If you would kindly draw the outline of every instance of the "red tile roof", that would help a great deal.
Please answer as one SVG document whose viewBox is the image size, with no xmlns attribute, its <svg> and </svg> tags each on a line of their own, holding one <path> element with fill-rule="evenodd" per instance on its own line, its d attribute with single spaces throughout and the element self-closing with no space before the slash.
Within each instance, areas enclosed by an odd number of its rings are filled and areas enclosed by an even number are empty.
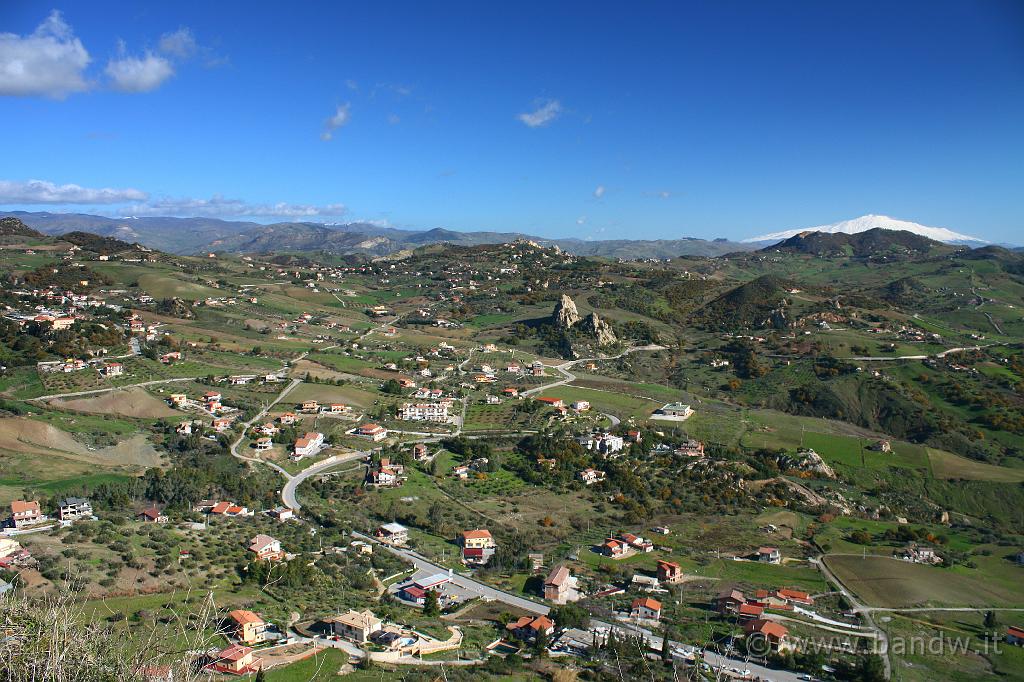
<svg viewBox="0 0 1024 682">
<path fill-rule="evenodd" d="M 636 609 L 641 607 L 656 611 L 661 611 L 662 605 L 659 601 L 649 597 L 636 598 L 632 603 L 632 608 Z"/>
<path fill-rule="evenodd" d="M 402 590 L 410 597 L 415 600 L 425 597 L 426 591 L 418 587 L 414 586 L 408 586 Z"/>
<path fill-rule="evenodd" d="M 264 622 L 263 619 L 253 612 L 246 610 L 239 609 L 232 611 L 228 614 L 230 618 L 240 625 L 251 623 L 258 624 Z"/>
<path fill-rule="evenodd" d="M 254 651 L 251 647 L 236 645 L 231 645 L 217 654 L 218 659 L 230 661 L 236 661 L 240 660 Z"/>
<path fill-rule="evenodd" d="M 477 529 L 475 530 L 471 530 L 463 531 L 462 534 L 463 539 L 488 539 L 492 538 L 490 531 L 485 529 Z"/>
</svg>

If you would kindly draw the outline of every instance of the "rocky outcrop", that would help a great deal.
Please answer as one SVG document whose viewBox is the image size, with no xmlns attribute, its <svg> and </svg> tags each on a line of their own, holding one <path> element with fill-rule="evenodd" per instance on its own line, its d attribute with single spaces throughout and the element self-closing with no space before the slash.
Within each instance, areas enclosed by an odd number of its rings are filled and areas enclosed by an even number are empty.
<svg viewBox="0 0 1024 682">
<path fill-rule="evenodd" d="M 777 464 L 782 471 L 793 470 L 809 473 L 817 477 L 835 479 L 836 475 L 833 469 L 825 462 L 821 456 L 811 448 L 800 449 L 795 455 L 780 455 L 777 459 Z"/>
<path fill-rule="evenodd" d="M 784 307 L 780 307 L 771 311 L 770 315 L 767 321 L 769 326 L 774 329 L 786 329 L 793 326 L 791 322 L 786 315 L 786 311 Z"/>
<path fill-rule="evenodd" d="M 179 298 L 175 297 L 174 298 L 162 299 L 156 303 L 156 310 L 161 314 L 181 319 L 195 319 L 195 314 L 191 304 Z"/>
<path fill-rule="evenodd" d="M 558 329 L 567 330 L 575 328 L 579 335 L 591 336 L 595 338 L 598 346 L 602 347 L 618 343 L 617 337 L 611 325 L 606 321 L 601 319 L 596 312 L 592 312 L 585 318 L 581 317 L 573 299 L 564 293 L 556 305 L 552 314 L 552 322 Z"/>
<path fill-rule="evenodd" d="M 582 327 L 596 337 L 598 345 L 603 346 L 612 345 L 619 342 L 610 324 L 604 320 L 600 319 L 596 312 L 592 312 L 584 321 Z"/>
<path fill-rule="evenodd" d="M 574 302 L 568 295 L 563 294 L 554 309 L 552 316 L 552 320 L 555 325 L 562 329 L 569 329 L 579 322 L 581 318 Z"/>
</svg>

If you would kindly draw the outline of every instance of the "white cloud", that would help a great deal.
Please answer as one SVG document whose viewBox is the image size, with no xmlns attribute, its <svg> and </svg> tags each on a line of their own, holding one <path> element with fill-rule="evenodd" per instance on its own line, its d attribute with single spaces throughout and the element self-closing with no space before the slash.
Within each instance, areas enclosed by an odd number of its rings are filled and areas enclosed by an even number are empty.
<svg viewBox="0 0 1024 682">
<path fill-rule="evenodd" d="M 334 131 L 348 124 L 351 117 L 350 108 L 350 103 L 346 103 L 337 107 L 334 115 L 329 118 L 325 121 L 323 132 L 321 134 L 321 139 L 325 141 L 330 141 L 333 137 Z"/>
<path fill-rule="evenodd" d="M 593 196 L 597 199 L 601 199 L 605 194 L 607 190 L 604 185 L 598 185 L 593 192 Z"/>
<path fill-rule="evenodd" d="M 10 33 L 0 33 L 0 95 L 15 96 L 45 96 L 60 99 L 72 93 L 87 91 L 90 86 L 83 73 L 91 60 L 88 52 L 58 11 L 54 10 L 36 29 L 31 35 L 21 36 Z"/>
<path fill-rule="evenodd" d="M 73 184 L 58 185 L 49 181 L 31 180 L 24 182 L 0 180 L 0 204 L 115 204 L 133 201 L 145 201 L 148 196 L 145 192 L 131 188 L 88 188 Z"/>
<path fill-rule="evenodd" d="M 358 84 L 355 80 L 351 79 L 347 79 L 345 82 L 346 87 L 351 90 L 354 91 L 358 90 Z"/>
<path fill-rule="evenodd" d="M 208 199 L 186 198 L 162 198 L 128 206 L 124 210 L 132 215 L 228 217 L 272 217 L 296 219 L 322 217 L 335 217 L 343 215 L 347 208 L 341 203 L 322 205 L 291 204 L 283 202 L 271 204 L 254 204 L 238 199 L 226 198 L 220 195 L 215 195 Z"/>
<path fill-rule="evenodd" d="M 521 122 L 531 128 L 542 127 L 550 123 L 558 117 L 562 110 L 561 103 L 557 100 L 546 100 L 548 101 L 536 103 L 537 107 L 534 111 L 519 114 L 517 117 Z"/>
<path fill-rule="evenodd" d="M 587 219 L 586 216 L 581 216 L 577 218 L 576 223 L 577 225 L 581 225 L 585 224 Z"/>
<path fill-rule="evenodd" d="M 148 92 L 157 88 L 165 81 L 174 75 L 174 67 L 168 59 L 148 51 L 143 57 L 126 56 L 119 59 L 109 61 L 106 67 L 106 73 L 111 79 L 113 87 L 119 91 L 134 93 Z"/>
<path fill-rule="evenodd" d="M 182 27 L 176 31 L 164 34 L 160 39 L 158 44 L 160 52 L 182 60 L 191 58 L 197 51 L 199 47 L 190 29 L 186 27 Z"/>
<path fill-rule="evenodd" d="M 392 125 L 396 125 L 400 123 L 401 119 L 397 114 L 390 113 L 387 118 L 388 123 Z"/>
<path fill-rule="evenodd" d="M 132 188 L 89 188 L 74 184 L 58 185 L 49 181 L 37 180 L 20 181 L 0 180 L 0 205 L 118 205 L 120 215 L 169 216 L 248 217 L 271 217 L 291 219 L 306 219 L 322 217 L 340 217 L 346 213 L 346 207 L 340 203 L 320 205 L 293 204 L 282 202 L 271 204 L 255 204 L 214 194 L 210 199 L 184 198 L 151 198 L 147 192 Z"/>
</svg>

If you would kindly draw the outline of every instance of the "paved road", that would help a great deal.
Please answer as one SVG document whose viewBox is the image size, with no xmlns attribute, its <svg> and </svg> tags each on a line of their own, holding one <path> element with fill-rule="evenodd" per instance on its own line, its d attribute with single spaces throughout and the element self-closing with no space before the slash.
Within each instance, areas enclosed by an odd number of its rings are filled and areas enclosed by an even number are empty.
<svg viewBox="0 0 1024 682">
<path fill-rule="evenodd" d="M 483 598 L 500 602 L 539 615 L 545 615 L 551 610 L 548 606 L 495 588 L 458 574 L 454 573 L 451 581 L 458 587 Z M 730 658 L 711 652 L 705 652 L 704 660 L 715 668 L 750 670 L 752 675 L 762 678 L 782 682 L 798 682 L 797 673 L 766 668 L 740 659 Z M 353 531 L 353 536 L 377 544 L 393 554 L 413 564 L 418 570 L 430 573 L 448 573 L 448 568 L 431 562 L 412 550 L 393 547 L 379 542 L 375 538 Z M 591 619 L 591 626 L 599 628 L 614 628 L 617 632 L 642 636 L 649 646 L 659 649 L 662 643 L 662 635 L 632 624 L 614 623 Z M 670 648 L 694 652 L 694 647 L 670 640 Z"/>
<path fill-rule="evenodd" d="M 459 587 L 484 598 L 501 602 L 538 615 L 545 615 L 551 610 L 548 606 L 519 596 L 513 595 L 455 573 L 452 577 L 452 582 Z M 414 565 L 417 569 L 431 574 L 438 573 L 448 573 L 449 569 L 428 560 L 413 550 L 395 547 L 381 543 L 375 538 L 353 531 L 352 535 L 366 541 L 375 543 L 384 548 L 391 553 Z"/>
<path fill-rule="evenodd" d="M 285 506 L 290 508 L 297 512 L 301 509 L 301 504 L 297 501 L 296 490 L 299 485 L 309 477 L 322 473 L 337 465 L 365 458 L 370 453 L 359 451 L 354 452 L 338 455 L 312 465 L 294 476 L 284 472 L 288 479 L 281 491 L 282 499 Z"/>
</svg>

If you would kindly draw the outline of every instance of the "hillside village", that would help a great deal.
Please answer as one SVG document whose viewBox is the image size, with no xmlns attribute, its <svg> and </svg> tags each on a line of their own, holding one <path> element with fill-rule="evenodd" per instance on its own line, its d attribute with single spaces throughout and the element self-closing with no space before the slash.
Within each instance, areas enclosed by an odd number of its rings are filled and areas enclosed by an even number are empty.
<svg viewBox="0 0 1024 682">
<path fill-rule="evenodd" d="M 381 259 L 316 253 L 174 256 L 110 239 L 53 238 L 29 232 L 2 237 L 0 491 L 7 528 L 0 537 L 0 600 L 68 592 L 87 606 L 104 603 L 111 626 L 133 637 L 170 632 L 176 614 L 208 608 L 209 627 L 190 630 L 189 670 L 217 678 L 271 673 L 322 660 L 343 672 L 424 670 L 431 661 L 503 675 L 549 675 L 561 667 L 608 679 L 661 661 L 680 674 L 737 679 L 883 679 L 911 659 L 878 651 L 887 637 L 948 626 L 943 608 L 972 609 L 956 627 L 1008 645 L 985 664 L 1006 671 L 1019 661 L 1020 624 L 1011 608 L 1024 608 L 1024 532 L 1019 515 L 1024 462 L 1020 446 L 1023 373 L 1020 256 L 937 247 L 853 257 L 791 241 L 773 251 L 657 262 L 586 258 L 528 241 L 471 247 L 431 245 Z M 857 285 L 837 288 L 831 267 L 855 272 Z M 882 621 L 874 609 L 937 611 Z M 1001 319 L 998 332 L 976 309 L 979 296 Z M 182 665 L 181 658 L 160 653 L 155 668 Z M 832 637 L 827 652 L 808 643 Z"/>
</svg>

